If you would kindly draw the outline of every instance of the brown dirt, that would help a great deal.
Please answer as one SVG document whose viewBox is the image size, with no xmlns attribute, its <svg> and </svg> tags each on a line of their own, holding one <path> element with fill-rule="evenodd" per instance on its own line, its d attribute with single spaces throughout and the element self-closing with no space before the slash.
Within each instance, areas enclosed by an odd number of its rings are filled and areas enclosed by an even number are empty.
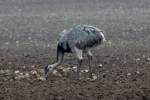
<svg viewBox="0 0 150 100">
<path fill-rule="evenodd" d="M 137 50 L 129 49 L 114 49 L 106 48 L 98 51 L 98 55 L 94 57 L 92 64 L 93 68 L 93 74 L 98 77 L 94 80 L 87 79 L 88 73 L 82 73 L 80 81 L 75 79 L 75 72 L 71 70 L 67 72 L 63 75 L 59 76 L 57 74 L 53 75 L 49 75 L 49 77 L 47 81 L 38 78 L 38 75 L 34 74 L 31 74 L 31 70 L 35 70 L 39 75 L 43 76 L 42 68 L 48 63 L 48 58 L 40 57 L 39 58 L 35 57 L 25 56 L 27 57 L 15 57 L 10 55 L 6 57 L 4 54 L 1 54 L 0 61 L 3 71 L 7 71 L 0 74 L 0 100 L 149 100 L 150 98 L 150 69 L 149 64 L 150 66 L 149 56 L 148 50 L 135 49 Z M 73 56 L 66 56 L 64 64 L 57 69 L 62 68 L 72 68 L 76 63 L 72 57 Z M 18 70 L 24 73 L 30 73 L 30 77 L 23 78 L 17 79 L 15 77 L 15 71 Z M 86 57 L 82 69 L 86 69 L 87 64 Z M 102 63 L 102 66 L 97 66 Z"/>
</svg>

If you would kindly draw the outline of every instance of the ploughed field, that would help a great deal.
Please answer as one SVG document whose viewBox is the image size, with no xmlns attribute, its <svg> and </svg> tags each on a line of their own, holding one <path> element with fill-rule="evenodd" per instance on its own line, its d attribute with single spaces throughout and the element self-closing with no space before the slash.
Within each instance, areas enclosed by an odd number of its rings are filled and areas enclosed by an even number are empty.
<svg viewBox="0 0 150 100">
<path fill-rule="evenodd" d="M 64 2 L 60 0 L 56 2 L 55 0 L 50 1 L 30 0 L 23 1 L 15 0 L 11 1 L 7 0 L 8 1 L 1 1 L 0 12 L 0 100 L 150 100 L 150 19 L 150 15 L 149 0 L 143 0 L 141 3 L 140 0 L 127 1 L 119 0 L 109 1 L 103 0 L 90 2 L 92 1 L 84 2 L 87 0 L 79 1 L 70 1 L 64 0 Z M 49 75 L 48 80 L 44 80 L 44 73 L 43 68 L 48 64 L 53 64 L 56 60 L 56 50 L 57 42 L 60 36 L 61 31 L 80 24 L 86 24 L 95 25 L 105 31 L 105 36 L 108 41 L 104 44 L 99 46 L 92 51 L 94 57 L 92 61 L 92 65 L 93 79 L 88 79 L 88 61 L 85 54 L 80 74 L 80 80 L 76 80 L 77 58 L 72 54 L 66 54 L 62 65 L 59 66 L 54 72 Z"/>
</svg>

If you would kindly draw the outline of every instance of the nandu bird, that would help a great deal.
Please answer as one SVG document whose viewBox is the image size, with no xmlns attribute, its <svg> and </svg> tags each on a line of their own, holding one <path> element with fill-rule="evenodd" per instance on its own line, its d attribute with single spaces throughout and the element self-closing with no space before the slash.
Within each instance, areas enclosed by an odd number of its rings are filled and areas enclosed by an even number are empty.
<svg viewBox="0 0 150 100">
<path fill-rule="evenodd" d="M 64 32 L 62 33 L 64 33 L 61 37 L 58 43 L 57 48 L 57 62 L 53 64 L 49 65 L 48 64 L 45 68 L 45 77 L 47 80 L 48 74 L 49 72 L 53 72 L 54 69 L 61 64 L 65 53 L 75 53 L 76 56 L 78 60 L 77 73 L 76 77 L 79 79 L 79 74 L 81 65 L 83 58 L 83 53 L 86 53 L 88 57 L 89 63 L 89 77 L 92 78 L 92 74 L 91 67 L 90 63 L 92 59 L 92 56 L 91 49 L 96 46 L 100 44 L 101 44 L 106 41 L 105 37 L 102 30 L 98 29 L 97 27 L 86 25 L 79 25 L 72 28 L 71 29 Z"/>
</svg>

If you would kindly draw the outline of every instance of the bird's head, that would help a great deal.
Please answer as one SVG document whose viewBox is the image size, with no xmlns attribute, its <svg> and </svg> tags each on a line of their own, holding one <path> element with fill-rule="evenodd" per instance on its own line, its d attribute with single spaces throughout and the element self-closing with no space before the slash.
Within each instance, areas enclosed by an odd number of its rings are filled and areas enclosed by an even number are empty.
<svg viewBox="0 0 150 100">
<path fill-rule="evenodd" d="M 47 67 L 46 65 L 44 69 L 45 77 L 47 80 L 48 73 L 53 70 L 53 66 L 51 65 L 47 65 Z"/>
</svg>

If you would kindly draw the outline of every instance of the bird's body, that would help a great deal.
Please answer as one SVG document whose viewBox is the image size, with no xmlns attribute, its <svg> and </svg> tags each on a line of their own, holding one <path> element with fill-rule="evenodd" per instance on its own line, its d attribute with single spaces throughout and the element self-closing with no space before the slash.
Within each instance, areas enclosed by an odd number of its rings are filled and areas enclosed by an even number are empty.
<svg viewBox="0 0 150 100">
<path fill-rule="evenodd" d="M 87 52 L 88 56 L 91 57 L 92 57 L 92 52 L 91 54 L 90 49 L 104 42 L 105 41 L 106 41 L 104 36 L 103 31 L 102 31 L 99 29 L 95 27 L 87 25 L 79 25 L 77 26 L 73 28 L 72 28 L 64 33 L 63 34 L 59 40 L 57 47 L 57 63 L 50 65 L 48 65 L 45 69 L 45 71 L 46 77 L 49 70 L 53 70 L 56 67 L 61 64 L 64 54 L 65 53 L 76 53 L 77 57 L 79 60 L 79 65 L 80 67 L 83 57 L 82 59 L 82 54 L 84 51 Z M 79 75 L 79 71 L 78 69 L 78 73 Z"/>
<path fill-rule="evenodd" d="M 58 43 L 58 46 L 63 47 L 61 48 L 65 51 L 63 52 L 74 52 L 74 47 L 77 47 L 79 49 L 86 50 L 91 48 L 103 42 L 104 41 L 103 39 L 102 32 L 101 30 L 96 28 L 96 27 L 84 25 L 85 26 L 78 25 L 80 26 L 77 26 L 71 29 L 65 33 L 64 34 L 60 39 Z M 99 33 L 100 32 L 102 33 Z"/>
</svg>

